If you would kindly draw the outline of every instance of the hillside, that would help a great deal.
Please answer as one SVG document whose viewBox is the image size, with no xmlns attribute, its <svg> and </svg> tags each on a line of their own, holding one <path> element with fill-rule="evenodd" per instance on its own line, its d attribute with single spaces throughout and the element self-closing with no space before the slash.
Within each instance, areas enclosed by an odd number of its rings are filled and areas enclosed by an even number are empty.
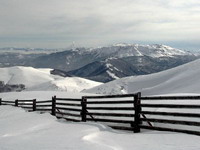
<svg viewBox="0 0 200 150">
<path fill-rule="evenodd" d="M 118 58 L 111 58 L 104 60 L 100 61 L 96 61 L 86 65 L 85 66 L 75 70 L 70 71 L 67 73 L 73 76 L 77 76 L 81 77 L 100 82 L 108 82 L 117 79 L 129 76 L 138 75 L 144 75 L 158 72 L 172 68 L 183 64 L 191 61 L 196 58 L 193 56 L 183 56 L 165 57 L 155 58 L 148 56 L 128 56 L 130 57 Z"/>
<path fill-rule="evenodd" d="M 148 75 L 137 76 L 133 76 L 120 79 L 101 85 L 85 91 L 86 92 L 102 94 L 109 94 L 130 93 L 134 93 L 139 91 L 143 93 L 143 95 L 155 95 L 162 94 L 183 93 L 200 93 L 199 88 L 200 90 L 200 80 L 199 76 L 200 72 L 200 59 L 197 60 L 189 63 L 172 69 Z"/>
<path fill-rule="evenodd" d="M 102 83 L 91 81 L 86 79 L 75 77 L 63 77 L 55 75 L 50 74 L 51 69 L 37 69 L 30 67 L 12 67 L 8 68 L 0 68 L 0 81 L 2 81 L 6 84 L 12 85 L 21 84 L 25 85 L 26 90 L 55 90 L 74 91 L 78 91 L 96 86 L 101 84 Z"/>
</svg>

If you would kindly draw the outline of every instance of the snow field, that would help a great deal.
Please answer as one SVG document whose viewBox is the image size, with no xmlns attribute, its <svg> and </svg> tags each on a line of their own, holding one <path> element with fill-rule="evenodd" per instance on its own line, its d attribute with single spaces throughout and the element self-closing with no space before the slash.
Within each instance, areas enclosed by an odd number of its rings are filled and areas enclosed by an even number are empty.
<svg viewBox="0 0 200 150">
<path fill-rule="evenodd" d="M 71 123 L 56 119 L 52 116 L 48 114 L 39 114 L 34 112 L 28 113 L 22 109 L 9 106 L 1 106 L 0 109 L 1 113 L 0 114 L 0 149 L 19 150 L 39 150 L 37 149 L 46 150 L 56 150 L 54 149 L 61 150 L 112 150 L 128 150 L 132 149 L 143 150 L 162 150 L 178 150 L 182 149 L 193 150 L 198 150 L 200 147 L 199 143 L 200 137 L 191 135 L 174 133 L 164 132 L 158 132 L 150 131 L 136 134 L 116 131 L 109 128 L 101 124 L 91 123 Z"/>
<path fill-rule="evenodd" d="M 16 149 L 21 150 L 34 150 L 38 149 L 45 150 L 80 150 L 128 150 L 132 149 L 143 150 L 200 150 L 200 145 L 199 143 L 200 137 L 198 136 L 169 132 L 160 132 L 148 130 L 144 130 L 140 133 L 136 134 L 129 132 L 124 132 L 113 130 L 105 125 L 98 123 L 73 123 L 62 120 L 58 120 L 49 114 L 40 114 L 36 112 L 27 113 L 22 109 L 9 106 L 0 106 L 0 149 L 5 150 L 12 150 Z M 83 90 L 86 92 L 105 94 L 134 93 L 141 90 L 142 95 L 155 95 L 159 94 L 178 95 L 199 95 L 200 83 L 199 85 L 200 59 L 182 66 L 162 72 L 149 75 L 120 79 L 89 90 Z M 51 91 L 59 88 L 54 84 L 48 85 L 49 82 L 56 82 L 63 89 L 62 82 L 57 82 L 57 80 L 62 80 L 63 78 L 51 75 L 48 75 L 48 70 L 40 70 L 28 69 L 31 74 L 28 75 L 22 71 L 20 75 L 16 76 L 14 74 L 20 70 L 20 67 L 16 67 L 13 72 L 8 70 L 1 70 L 1 74 L 0 79 L 7 83 L 16 83 L 21 80 L 21 76 L 27 83 L 31 90 L 39 90 L 37 91 L 16 92 L 6 93 L 0 93 L 0 99 L 13 101 L 16 99 L 32 99 L 36 98 L 38 101 L 43 100 L 50 100 L 52 96 L 67 98 L 79 98 L 82 96 L 87 96 L 92 94 L 75 92 L 48 91 L 45 87 L 49 87 Z M 175 101 L 149 101 L 143 103 L 156 103 L 161 104 L 165 103 L 172 104 L 196 104 L 200 105 L 200 101 L 183 101 L 177 100 Z M 159 112 L 179 112 L 181 109 L 152 108 L 143 110 L 151 110 Z M 200 113 L 200 110 L 196 109 L 192 110 L 184 109 L 183 112 L 194 113 Z M 154 123 L 154 125 L 164 127 L 174 127 L 175 125 Z M 199 118 L 188 119 L 180 117 L 176 118 L 183 120 L 199 121 Z M 40 81 L 48 81 L 41 83 L 41 86 L 35 87 L 35 82 Z M 147 115 L 148 117 L 164 119 L 160 116 Z M 200 131 L 199 127 L 190 127 L 190 129 Z M 165 119 L 175 119 L 172 117 L 165 117 Z M 182 126 L 177 126 L 177 128 L 186 128 Z M 43 89 L 47 91 L 39 91 Z"/>
<path fill-rule="evenodd" d="M 25 92 L 0 93 L 0 97 L 4 100 L 9 100 L 13 101 L 18 98 L 19 99 L 32 99 L 37 98 L 37 101 L 46 100 L 51 100 L 51 97 L 55 95 L 60 98 L 76 98 L 81 99 L 82 96 L 87 96 L 91 94 L 85 93 L 77 93 L 49 91 L 44 92 L 40 91 L 27 91 Z M 187 104 L 191 105 L 193 104 L 200 105 L 200 100 L 158 100 L 154 101 L 142 101 L 142 104 Z M 200 114 L 200 110 L 198 109 L 178 109 L 172 108 L 174 109 L 166 108 L 145 108 L 145 107 L 141 109 L 144 111 L 165 112 L 174 112 L 191 113 L 195 113 Z M 151 122 L 154 126 L 159 127 L 163 127 L 181 129 L 191 130 L 198 131 L 200 130 L 200 127 L 183 125 L 178 125 L 163 123 L 155 123 Z M 177 120 L 184 121 L 193 121 L 200 122 L 199 118 L 179 117 L 168 116 L 150 115 L 146 115 L 147 118 L 152 119 L 150 118 L 157 119 Z M 118 111 L 112 110 L 87 110 L 91 113 L 115 113 L 130 114 L 134 114 L 134 110 L 122 110 Z M 86 106 L 91 107 L 133 107 L 133 104 L 97 104 L 99 105 L 93 104 L 89 104 Z M 121 120 L 134 121 L 134 117 L 122 117 L 94 116 L 94 118 L 99 119 L 114 119 Z M 88 99 L 88 101 L 96 101 L 101 100 L 105 101 L 130 100 L 134 100 L 132 99 L 134 98 L 130 97 L 129 98 L 101 99 Z M 80 115 L 80 112 L 77 112 L 62 110 L 59 111 L 66 113 L 70 113 Z M 126 124 L 120 123 L 116 126 L 131 127 L 130 124 Z M 80 117 L 77 117 L 67 116 L 67 118 L 76 119 L 80 120 Z M 81 109 L 81 107 L 67 106 L 69 108 L 76 108 Z M 106 122 L 103 124 L 108 125 L 113 125 L 117 125 L 113 123 L 106 123 Z M 81 103 L 79 102 L 75 102 L 79 104 Z M 148 124 L 145 121 L 144 124 Z M 56 106 L 60 107 L 59 105 Z M 89 115 L 88 118 L 90 118 Z"/>
</svg>

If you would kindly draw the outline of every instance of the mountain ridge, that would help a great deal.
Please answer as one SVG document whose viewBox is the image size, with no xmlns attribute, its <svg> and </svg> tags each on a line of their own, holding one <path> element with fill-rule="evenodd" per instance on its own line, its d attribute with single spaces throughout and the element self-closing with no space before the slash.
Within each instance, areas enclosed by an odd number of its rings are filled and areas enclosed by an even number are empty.
<svg viewBox="0 0 200 150">
<path fill-rule="evenodd" d="M 42 54 L 25 54 L 21 53 L 17 54 L 10 54 L 0 53 L 0 67 L 19 66 L 30 66 L 36 68 L 52 68 L 60 72 L 60 75 L 73 76 L 81 77 L 100 82 L 108 82 L 120 78 L 128 76 L 148 74 L 157 72 L 172 68 L 194 60 L 200 57 L 195 53 L 185 51 L 168 46 L 159 44 L 148 45 L 134 44 L 126 44 L 116 44 L 114 45 L 95 48 L 75 48 L 68 50 L 60 51 L 56 51 L 50 54 L 46 53 Z"/>
<path fill-rule="evenodd" d="M 84 92 L 100 94 L 123 94 L 141 92 L 145 95 L 157 95 L 179 93 L 199 93 L 200 85 L 199 86 L 200 78 L 199 80 L 200 69 L 199 67 L 200 63 L 200 59 L 194 61 L 174 68 L 160 72 L 152 74 L 139 76 L 133 76 L 115 80 L 101 85 L 87 90 L 84 90 Z"/>
</svg>

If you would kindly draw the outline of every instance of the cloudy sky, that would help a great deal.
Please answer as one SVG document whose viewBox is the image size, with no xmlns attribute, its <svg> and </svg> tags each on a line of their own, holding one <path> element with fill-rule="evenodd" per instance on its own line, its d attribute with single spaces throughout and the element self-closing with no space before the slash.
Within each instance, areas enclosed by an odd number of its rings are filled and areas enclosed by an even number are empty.
<svg viewBox="0 0 200 150">
<path fill-rule="evenodd" d="M 128 43 L 151 44 L 155 43 L 168 45 L 179 48 L 190 50 L 200 50 L 200 0 L 0 0 L 0 47 L 12 46 L 19 47 L 37 47 L 56 48 L 69 47 L 74 41 L 76 46 L 85 46 L 90 47 L 108 45 L 119 43 Z"/>
</svg>

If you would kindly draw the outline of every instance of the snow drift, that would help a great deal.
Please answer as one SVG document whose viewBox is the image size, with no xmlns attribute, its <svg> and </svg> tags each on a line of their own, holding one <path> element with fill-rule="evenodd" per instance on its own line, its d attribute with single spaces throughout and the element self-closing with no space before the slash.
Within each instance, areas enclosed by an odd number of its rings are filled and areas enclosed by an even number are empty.
<svg viewBox="0 0 200 150">
<path fill-rule="evenodd" d="M 26 88 L 26 90 L 55 90 L 74 91 L 80 91 L 84 89 L 90 88 L 102 84 L 98 82 L 96 82 L 82 78 L 76 77 L 66 77 L 66 78 L 55 75 L 50 74 L 51 69 L 37 69 L 30 67 L 11 67 L 9 68 L 0 68 L 0 81 L 4 81 L 5 84 L 24 84 Z"/>
<path fill-rule="evenodd" d="M 95 87 L 91 89 L 85 90 L 85 92 L 95 93 L 100 94 L 117 94 L 134 93 L 140 91 L 144 95 L 155 95 L 162 94 L 183 93 L 200 93 L 199 88 L 200 90 L 200 80 L 199 76 L 200 72 L 200 59 L 197 60 L 189 63 L 172 69 L 153 74 L 147 75 L 137 76 L 133 76 L 120 79 Z"/>
<path fill-rule="evenodd" d="M 128 150 L 132 149 L 143 150 L 170 150 L 178 150 L 183 149 L 192 150 L 196 150 L 200 149 L 199 142 L 200 137 L 191 135 L 176 133 L 162 132 L 148 131 L 139 134 L 127 133 L 116 131 L 104 125 L 95 123 L 74 123 L 58 120 L 54 117 L 49 114 L 38 114 L 34 112 L 27 113 L 22 109 L 9 106 L 1 106 L 0 109 L 0 149 L 3 150 L 9 149 L 10 150 L 48 150 L 73 150 Z"/>
</svg>

